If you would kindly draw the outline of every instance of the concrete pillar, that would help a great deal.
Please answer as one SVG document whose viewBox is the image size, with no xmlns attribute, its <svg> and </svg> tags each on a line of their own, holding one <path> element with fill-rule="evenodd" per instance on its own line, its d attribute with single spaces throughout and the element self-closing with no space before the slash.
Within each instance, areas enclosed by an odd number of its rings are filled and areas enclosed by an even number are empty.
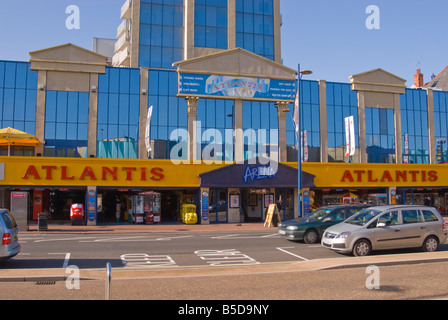
<svg viewBox="0 0 448 320">
<path fill-rule="evenodd" d="M 91 90 L 89 96 L 89 108 L 88 141 L 88 156 L 96 158 L 97 154 L 97 133 L 98 111 L 98 89 L 96 90 Z M 90 82 L 91 88 L 95 87 L 98 88 L 99 79 L 99 75 L 91 73 L 90 76 Z"/>
<path fill-rule="evenodd" d="M 435 131 L 434 107 L 434 99 L 433 90 L 428 88 L 427 93 L 427 103 L 428 123 L 428 127 L 429 133 L 428 131 L 429 139 L 429 158 L 430 164 L 437 164 L 437 157 Z"/>
<path fill-rule="evenodd" d="M 234 108 L 235 112 L 234 116 L 235 116 L 234 120 L 235 140 L 235 161 L 238 162 L 243 162 L 244 160 L 244 144 L 243 125 L 243 121 L 242 117 L 243 113 L 242 108 L 243 108 L 243 104 L 242 100 L 235 100 L 235 104 Z"/>
<path fill-rule="evenodd" d="M 143 90 L 148 90 L 149 84 L 149 68 L 140 68 L 140 106 L 139 129 L 139 136 L 138 159 L 148 159 L 148 153 L 146 147 L 145 139 L 146 127 L 148 108 L 148 95 L 143 93 Z"/>
<path fill-rule="evenodd" d="M 38 82 L 36 108 L 36 125 L 35 134 L 38 139 L 41 143 L 41 145 L 35 148 L 35 155 L 39 154 L 44 155 L 44 145 L 43 145 L 45 137 L 45 122 L 46 100 L 47 73 L 47 71 L 38 71 Z"/>
<path fill-rule="evenodd" d="M 289 111 L 288 106 L 288 102 L 277 102 L 276 105 L 278 114 L 279 142 L 279 162 L 287 162 L 287 137 L 286 122 L 287 114 Z"/>
<path fill-rule="evenodd" d="M 197 104 L 200 98 L 196 97 L 188 97 L 186 98 L 188 109 L 188 133 L 189 137 L 188 154 L 188 160 L 193 161 L 198 160 L 198 154 L 202 151 L 197 149 L 197 140 L 198 140 L 196 127 L 197 115 Z"/>
<path fill-rule="evenodd" d="M 320 162 L 327 163 L 328 161 L 328 138 L 327 117 L 327 99 L 326 88 L 327 88 L 325 80 L 319 80 L 319 101 L 320 123 Z"/>
</svg>

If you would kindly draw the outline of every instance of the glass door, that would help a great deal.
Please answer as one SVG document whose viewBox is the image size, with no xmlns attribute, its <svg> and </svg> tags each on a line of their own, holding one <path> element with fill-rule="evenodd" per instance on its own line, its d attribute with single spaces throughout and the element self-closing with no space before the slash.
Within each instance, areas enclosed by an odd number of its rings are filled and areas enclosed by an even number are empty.
<svg viewBox="0 0 448 320">
<path fill-rule="evenodd" d="M 225 223 L 228 221 L 227 210 L 228 205 L 227 204 L 227 190 L 223 189 L 210 189 L 209 219 L 210 223 Z"/>
</svg>

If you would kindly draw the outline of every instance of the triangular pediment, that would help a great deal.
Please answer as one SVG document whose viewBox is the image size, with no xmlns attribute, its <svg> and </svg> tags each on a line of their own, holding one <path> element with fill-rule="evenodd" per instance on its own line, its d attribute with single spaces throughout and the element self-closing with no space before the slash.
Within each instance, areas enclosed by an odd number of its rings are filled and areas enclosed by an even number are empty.
<svg viewBox="0 0 448 320">
<path fill-rule="evenodd" d="M 406 80 L 399 77 L 380 68 L 357 74 L 350 76 L 350 81 L 353 90 L 362 91 L 387 92 L 390 93 L 404 93 L 406 86 Z"/>
<path fill-rule="evenodd" d="M 103 73 L 107 64 L 107 57 L 102 55 L 70 43 L 61 45 L 35 51 L 30 52 L 31 70 L 44 70 L 61 71 L 78 72 L 99 73 Z"/>
<path fill-rule="evenodd" d="M 355 81 L 377 83 L 385 84 L 400 85 L 405 85 L 406 80 L 399 77 L 380 68 L 354 75 L 349 78 L 353 81 L 351 82 Z"/>
<path fill-rule="evenodd" d="M 174 63 L 180 73 L 195 73 L 214 74 L 234 76 L 256 77 L 263 78 L 291 80 L 295 80 L 298 73 L 297 71 L 275 62 L 240 48 L 236 48 L 223 51 Z"/>
</svg>

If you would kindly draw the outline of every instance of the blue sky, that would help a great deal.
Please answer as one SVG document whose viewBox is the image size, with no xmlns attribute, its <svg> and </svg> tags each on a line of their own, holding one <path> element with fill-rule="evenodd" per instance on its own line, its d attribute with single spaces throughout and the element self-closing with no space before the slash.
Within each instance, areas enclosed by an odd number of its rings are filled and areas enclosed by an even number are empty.
<svg viewBox="0 0 448 320">
<path fill-rule="evenodd" d="M 282 49 L 283 63 L 295 70 L 300 62 L 302 69 L 311 69 L 314 73 L 306 78 L 340 82 L 348 82 L 350 75 L 378 68 L 382 68 L 407 80 L 407 86 L 413 85 L 413 76 L 418 66 L 425 75 L 425 82 L 429 82 L 431 74 L 436 74 L 448 65 L 448 20 L 446 16 L 448 9 L 448 1 L 444 0 L 423 1 L 419 0 L 281 0 L 281 9 L 283 18 L 282 37 Z M 30 58 L 27 52 L 70 42 L 92 50 L 92 37 L 114 38 L 120 21 L 120 9 L 125 0 L 15 0 L 13 1 L 2 1 L 0 13 L 0 26 L 4 45 L 0 53 L 0 59 L 26 61 Z M 65 21 L 69 15 L 64 12 L 69 5 L 77 5 L 80 9 L 82 27 L 78 30 L 68 30 L 65 26 Z M 376 5 L 380 10 L 380 30 L 369 30 L 366 26 L 366 21 L 371 14 L 366 14 L 366 8 L 370 5 Z"/>
</svg>

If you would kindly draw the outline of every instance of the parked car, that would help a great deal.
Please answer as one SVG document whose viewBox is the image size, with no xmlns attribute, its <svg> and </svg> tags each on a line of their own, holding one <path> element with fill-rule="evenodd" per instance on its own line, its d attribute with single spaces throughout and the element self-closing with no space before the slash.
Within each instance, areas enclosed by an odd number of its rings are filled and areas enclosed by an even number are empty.
<svg viewBox="0 0 448 320">
<path fill-rule="evenodd" d="M 359 212 L 343 222 L 328 228 L 325 232 L 321 242 L 322 246 L 344 253 L 351 253 L 356 256 L 365 256 L 370 254 L 374 250 L 392 249 L 421 247 L 423 251 L 430 252 L 437 250 L 440 243 L 445 243 L 447 236 L 446 224 L 442 217 L 436 209 L 431 207 L 412 205 L 395 205 L 391 206 L 380 206 L 367 208 Z"/>
<path fill-rule="evenodd" d="M 362 209 L 367 207 L 367 205 L 360 204 L 358 205 L 337 205 L 322 207 L 314 211 L 309 215 L 303 218 L 285 221 L 279 226 L 278 231 L 281 236 L 289 240 L 304 240 L 307 244 L 318 243 L 324 231 L 329 227 L 343 221 Z"/>
<path fill-rule="evenodd" d="M 15 256 L 20 252 L 21 247 L 18 240 L 18 230 L 16 222 L 14 218 L 10 212 L 6 209 L 0 209 L 0 234 L 2 237 L 2 241 L 0 249 L 0 260 L 6 260 Z"/>
</svg>

